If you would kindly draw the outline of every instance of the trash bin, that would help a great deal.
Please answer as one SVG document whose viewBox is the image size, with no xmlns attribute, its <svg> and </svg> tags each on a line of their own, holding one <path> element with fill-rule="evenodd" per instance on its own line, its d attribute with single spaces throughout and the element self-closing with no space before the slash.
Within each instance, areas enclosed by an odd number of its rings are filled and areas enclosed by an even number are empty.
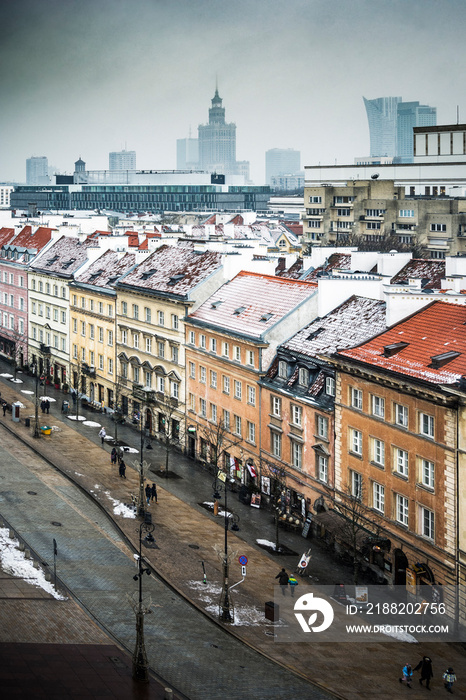
<svg viewBox="0 0 466 700">
<path fill-rule="evenodd" d="M 275 622 L 279 621 L 279 605 L 274 603 L 273 601 L 269 601 L 265 603 L 265 618 L 270 621 Z"/>
<path fill-rule="evenodd" d="M 61 408 L 62 413 L 67 414 L 69 410 L 69 402 L 67 401 L 63 401 L 62 406 L 62 410 Z"/>
<path fill-rule="evenodd" d="M 28 417 L 26 418 L 25 419 L 25 427 L 28 428 L 30 427 L 30 418 Z"/>
</svg>

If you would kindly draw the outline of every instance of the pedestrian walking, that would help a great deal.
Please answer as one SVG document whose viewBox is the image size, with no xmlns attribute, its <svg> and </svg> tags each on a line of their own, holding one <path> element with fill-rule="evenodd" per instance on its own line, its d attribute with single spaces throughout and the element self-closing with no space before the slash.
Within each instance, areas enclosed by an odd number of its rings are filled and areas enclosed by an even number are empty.
<svg viewBox="0 0 466 700">
<path fill-rule="evenodd" d="M 5 416 L 6 415 L 7 405 L 6 401 L 4 401 L 2 402 L 3 416 Z"/>
<path fill-rule="evenodd" d="M 44 402 L 44 406 L 46 414 L 49 414 L 50 404 L 49 400 L 47 398 Z"/>
<path fill-rule="evenodd" d="M 298 584 L 298 582 L 296 578 L 292 575 L 290 576 L 289 577 L 289 581 L 291 597 L 293 598 L 295 594 L 295 589 Z"/>
<path fill-rule="evenodd" d="M 283 597 L 284 596 L 286 595 L 286 590 L 289 582 L 289 578 L 287 573 L 286 572 L 285 568 L 282 568 L 275 578 L 279 579 L 279 583 Z"/>
<path fill-rule="evenodd" d="M 150 505 L 151 495 L 152 492 L 151 487 L 148 483 L 145 488 L 145 492 L 146 496 L 147 505 Z"/>
<path fill-rule="evenodd" d="M 99 437 L 101 438 L 101 442 L 103 446 L 104 442 L 106 435 L 106 431 L 104 427 L 103 426 L 99 432 Z"/>
<path fill-rule="evenodd" d="M 44 413 L 45 413 L 45 400 L 42 400 L 40 404 L 41 412 Z"/>
<path fill-rule="evenodd" d="M 407 687 L 411 688 L 412 686 L 411 685 L 413 673 L 412 668 L 410 664 L 407 664 L 403 667 L 402 672 L 402 677 L 398 679 L 400 683 L 406 682 Z"/>
<path fill-rule="evenodd" d="M 421 677 L 419 678 L 419 682 L 422 686 L 424 680 L 426 683 L 426 688 L 430 691 L 430 680 L 433 676 L 432 665 L 432 660 L 427 655 L 422 658 L 414 669 L 414 671 L 421 670 Z"/>
<path fill-rule="evenodd" d="M 151 500 L 156 502 L 157 504 L 157 488 L 155 483 L 153 483 L 151 489 Z"/>
<path fill-rule="evenodd" d="M 125 463 L 123 459 L 120 460 L 119 469 L 119 476 L 126 479 L 125 471 L 126 473 L 126 467 Z"/>
<path fill-rule="evenodd" d="M 116 447 L 113 447 L 111 453 L 111 464 L 116 464 L 117 460 L 117 452 Z"/>
<path fill-rule="evenodd" d="M 456 676 L 454 672 L 453 668 L 449 667 L 445 673 L 443 675 L 444 685 L 447 691 L 451 693 L 453 693 L 452 688 L 453 685 L 456 680 Z"/>
</svg>

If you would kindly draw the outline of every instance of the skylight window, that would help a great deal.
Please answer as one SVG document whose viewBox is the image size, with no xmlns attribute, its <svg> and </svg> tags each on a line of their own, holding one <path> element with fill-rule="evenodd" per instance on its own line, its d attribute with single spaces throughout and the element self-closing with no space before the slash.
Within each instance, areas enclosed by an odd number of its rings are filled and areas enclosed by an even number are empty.
<svg viewBox="0 0 466 700">
<path fill-rule="evenodd" d="M 431 363 L 429 366 L 436 369 L 440 368 L 460 355 L 461 353 L 454 351 L 448 351 L 448 352 L 436 355 L 437 356 L 431 356 Z"/>
<path fill-rule="evenodd" d="M 54 257 L 50 259 L 47 263 L 47 266 L 50 266 L 56 262 L 59 258 L 59 257 L 60 256 L 56 255 Z"/>
<path fill-rule="evenodd" d="M 261 316 L 260 321 L 265 322 L 271 319 L 273 315 L 273 314 L 269 312 L 270 313 L 266 313 Z"/>
<path fill-rule="evenodd" d="M 142 272 L 141 279 L 144 280 L 149 279 L 151 276 L 155 274 L 157 270 L 156 269 L 152 269 L 143 273 Z"/>
<path fill-rule="evenodd" d="M 321 327 L 310 333 L 310 334 L 307 339 L 307 340 L 311 340 L 315 339 L 318 335 L 324 331 L 324 328 Z"/>
<path fill-rule="evenodd" d="M 171 286 L 175 286 L 174 285 L 185 277 L 185 274 L 180 274 L 170 277 L 168 284 Z"/>
<path fill-rule="evenodd" d="M 211 308 L 215 309 L 219 307 L 223 302 L 223 300 L 219 300 L 211 303 Z"/>
<path fill-rule="evenodd" d="M 242 313 L 246 310 L 246 307 L 242 306 L 243 307 L 238 307 L 234 312 L 233 311 L 234 315 L 240 315 Z"/>
<path fill-rule="evenodd" d="M 408 346 L 408 343 L 404 342 L 399 342 L 390 344 L 384 346 L 384 350 L 383 355 L 385 357 L 390 357 L 396 354 Z"/>
<path fill-rule="evenodd" d="M 73 258 L 71 259 L 65 263 L 63 263 L 62 268 L 64 269 L 68 269 L 76 260 L 77 259 Z"/>
</svg>

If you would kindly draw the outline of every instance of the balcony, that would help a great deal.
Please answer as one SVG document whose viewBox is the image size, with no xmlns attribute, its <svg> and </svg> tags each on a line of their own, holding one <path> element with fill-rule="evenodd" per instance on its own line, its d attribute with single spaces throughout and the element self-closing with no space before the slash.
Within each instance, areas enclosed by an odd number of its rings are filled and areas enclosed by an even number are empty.
<svg viewBox="0 0 466 700">
<path fill-rule="evenodd" d="M 83 374 L 90 377 L 91 378 L 95 379 L 96 377 L 96 371 L 94 366 L 90 366 L 86 363 L 83 362 L 81 365 L 81 369 Z"/>
<path fill-rule="evenodd" d="M 157 399 L 156 398 L 156 392 L 148 387 L 144 387 L 139 384 L 133 384 L 132 391 L 132 397 L 146 404 L 151 403 L 155 403 Z"/>
</svg>

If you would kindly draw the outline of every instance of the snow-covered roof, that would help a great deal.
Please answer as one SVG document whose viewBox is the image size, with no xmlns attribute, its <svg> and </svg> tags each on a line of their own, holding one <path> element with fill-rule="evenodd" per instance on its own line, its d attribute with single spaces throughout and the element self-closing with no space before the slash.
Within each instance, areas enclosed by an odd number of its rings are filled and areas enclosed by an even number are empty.
<svg viewBox="0 0 466 700">
<path fill-rule="evenodd" d="M 354 348 L 340 351 L 339 356 L 353 359 L 378 369 L 390 371 L 416 379 L 436 384 L 450 384 L 458 382 L 466 372 L 466 306 L 436 301 L 406 319 L 401 321 L 376 337 Z"/>
<path fill-rule="evenodd" d="M 133 287 L 186 297 L 193 289 L 221 266 L 221 255 L 216 252 L 197 253 L 190 244 L 175 247 L 166 245 L 161 246 L 156 250 L 134 270 L 130 272 L 121 279 L 117 286 Z"/>
<path fill-rule="evenodd" d="M 411 259 L 391 280 L 391 285 L 408 284 L 409 279 L 424 279 L 426 283 L 422 284 L 424 289 L 441 289 L 441 281 L 445 276 L 445 260 Z"/>
<path fill-rule="evenodd" d="M 122 257 L 116 252 L 111 250 L 107 250 L 85 270 L 86 271 L 75 278 L 76 283 L 87 284 L 100 287 L 106 287 L 114 284 L 120 276 L 129 271 L 136 264 L 136 256 L 132 253 L 127 253 Z"/>
<path fill-rule="evenodd" d="M 96 245 L 92 240 L 87 239 L 81 243 L 76 237 L 62 236 L 31 265 L 32 269 L 40 270 L 49 273 L 55 273 L 70 276 L 87 260 L 87 249 Z"/>
<path fill-rule="evenodd" d="M 304 282 L 257 273 L 242 271 L 234 278 L 225 284 L 194 312 L 188 318 L 205 322 L 225 330 L 229 330 L 259 339 L 288 313 L 318 291 L 315 286 Z"/>
<path fill-rule="evenodd" d="M 386 306 L 385 302 L 358 296 L 353 296 L 324 317 L 315 320 L 280 346 L 285 349 L 313 357 L 324 354 L 329 355 L 335 353 L 337 349 L 352 347 L 377 334 L 386 329 L 386 323 L 385 318 Z"/>
</svg>

